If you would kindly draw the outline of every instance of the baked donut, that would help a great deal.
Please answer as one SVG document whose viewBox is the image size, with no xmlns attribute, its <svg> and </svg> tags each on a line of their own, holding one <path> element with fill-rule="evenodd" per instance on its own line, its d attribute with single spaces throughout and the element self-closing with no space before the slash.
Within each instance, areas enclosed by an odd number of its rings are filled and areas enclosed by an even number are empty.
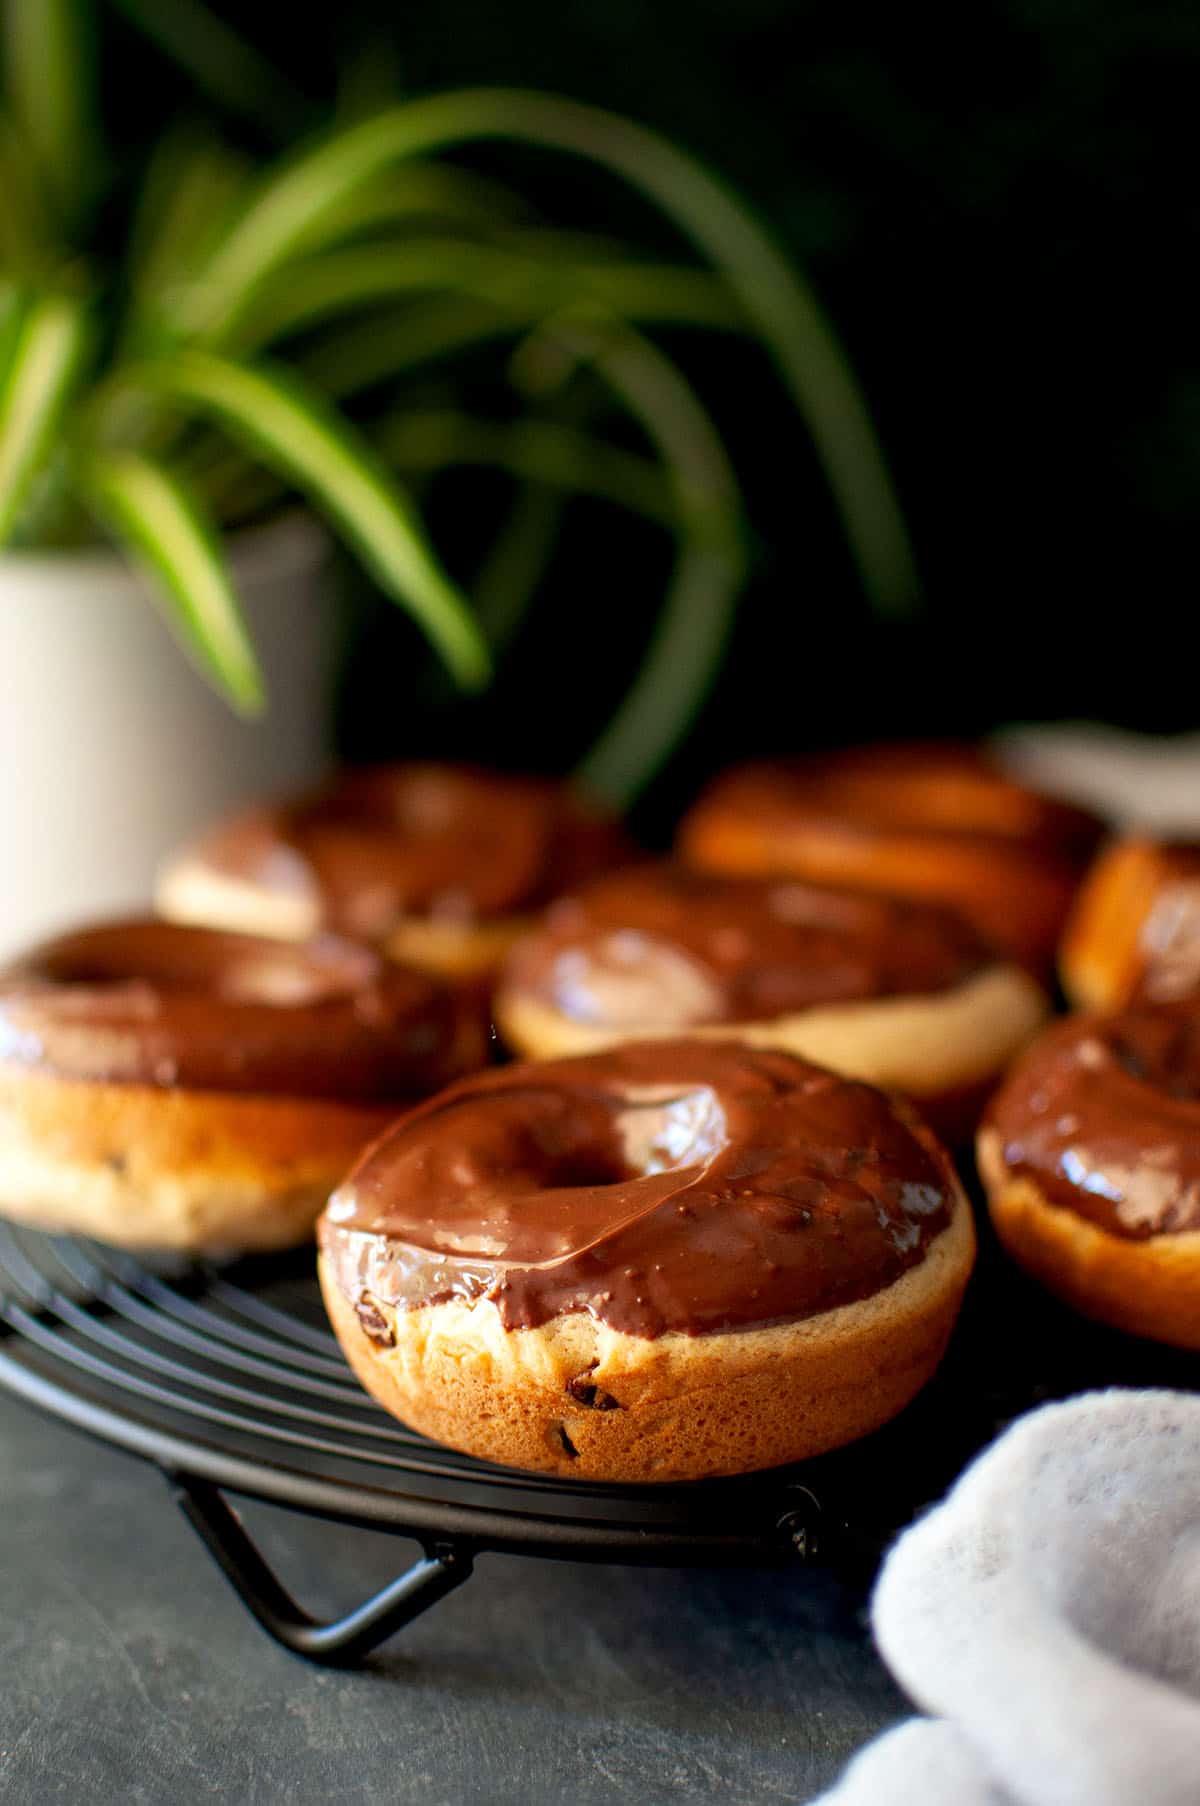
<svg viewBox="0 0 1200 1806">
<path fill-rule="evenodd" d="M 951 906 L 969 919 L 986 939 L 1043 975 L 1051 974 L 1058 938 L 1081 873 L 1100 837 L 1101 825 L 1085 811 L 1041 796 L 1008 777 L 979 750 L 953 744 L 905 744 L 870 747 L 793 761 L 742 765 L 718 777 L 682 820 L 677 847 L 688 862 L 710 870 L 755 874 L 784 873 L 822 882 L 842 883 Z"/>
<path fill-rule="evenodd" d="M 407 1104 L 484 1062 L 488 1028 L 479 1002 L 435 979 L 391 964 L 364 946 L 326 936 L 302 946 L 154 921 L 131 920 L 94 927 L 50 941 L 0 972 L 0 1211 L 40 1226 L 89 1234 L 111 1243 L 212 1252 L 278 1248 L 307 1238 L 330 1189 L 362 1147 Z"/>
<path fill-rule="evenodd" d="M 551 905 L 540 927 L 515 946 L 500 977 L 494 1003 L 496 1021 L 507 1043 L 522 1055 L 544 1057 L 588 1052 L 623 1040 L 689 1034 L 737 1039 L 790 1051 L 853 1077 L 908 1093 L 946 1137 L 972 1133 L 986 1091 L 1047 1015 L 1047 998 L 1025 970 L 994 955 L 963 920 L 936 907 L 792 880 L 725 877 L 668 865 L 643 866 L 586 884 Z"/>
<path fill-rule="evenodd" d="M 167 863 L 160 876 L 156 901 L 161 914 L 173 920 L 302 940 L 322 929 L 368 940 L 402 962 L 453 976 L 488 973 L 535 913 L 559 889 L 628 856 L 629 848 L 618 826 L 561 781 L 443 764 L 414 763 L 345 771 L 313 795 L 272 807 L 258 807 L 223 822 Z"/>
<path fill-rule="evenodd" d="M 733 1044 L 684 1041 L 632 1044 L 585 1058 L 496 1068 L 464 1081 L 400 1119 L 365 1155 L 333 1197 L 318 1226 L 321 1284 L 333 1327 L 362 1385 L 392 1413 L 437 1440 L 503 1464 L 600 1481 L 675 1481 L 749 1470 L 806 1458 L 864 1435 L 897 1413 L 934 1373 L 956 1316 L 974 1257 L 973 1218 L 947 1155 L 901 1101 L 788 1056 Z"/>
<path fill-rule="evenodd" d="M 1074 1005 L 1087 1009 L 1117 1009 L 1137 998 L 1160 1002 L 1200 995 L 1200 843 L 1160 842 L 1141 836 L 1119 839 L 1101 853 L 1084 882 L 1067 925 L 1060 957 L 1061 984 Z"/>
<path fill-rule="evenodd" d="M 1014 1257 L 1045 1285 L 1083 1313 L 1124 1330 L 1177 1346 L 1200 1350 L 1200 1007 L 1178 1004 L 1136 1006 L 1123 1013 L 1070 1017 L 1047 1030 L 1018 1062 L 990 1106 L 979 1134 L 978 1158 L 998 1236 Z"/>
</svg>

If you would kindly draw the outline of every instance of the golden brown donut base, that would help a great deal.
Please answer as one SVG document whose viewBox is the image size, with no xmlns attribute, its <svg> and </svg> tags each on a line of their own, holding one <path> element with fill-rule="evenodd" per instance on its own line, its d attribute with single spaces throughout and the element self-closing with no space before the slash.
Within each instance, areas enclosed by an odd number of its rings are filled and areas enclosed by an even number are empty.
<svg viewBox="0 0 1200 1806">
<path fill-rule="evenodd" d="M 999 1238 L 1011 1256 L 1037 1280 L 1078 1312 L 1123 1331 L 1186 1349 L 1200 1350 L 1200 1231 L 1158 1234 L 1141 1241 L 1114 1235 L 1068 1209 L 1052 1202 L 1033 1180 L 1013 1175 L 1004 1161 L 996 1134 L 985 1129 L 979 1136 L 978 1163 L 987 1190 L 989 1210 Z"/>
<path fill-rule="evenodd" d="M 1175 878 L 1168 850 L 1147 839 L 1132 838 L 1115 842 L 1100 855 L 1084 881 L 1064 934 L 1059 960 L 1062 986 L 1074 1008 L 1090 1010 L 1120 1009 L 1132 999 L 1144 972 L 1143 932 L 1162 892 Z"/>
<path fill-rule="evenodd" d="M 210 1253 L 275 1250 L 306 1241 L 332 1187 L 362 1148 L 396 1116 L 398 1107 L 66 1080 L 0 1062 L 0 1213 L 42 1228 L 85 1234 L 116 1245 Z"/>
<path fill-rule="evenodd" d="M 933 1127 L 947 1139 L 960 1140 L 972 1132 L 982 1104 L 999 1075 L 1045 1020 L 1050 1007 L 1040 988 L 1017 966 L 994 966 L 946 992 L 828 1005 L 771 1021 L 687 1027 L 686 1034 L 697 1039 L 730 1039 L 789 1052 L 848 1076 L 910 1096 Z M 677 1029 L 615 1029 L 577 1021 L 532 996 L 502 986 L 495 999 L 495 1019 L 506 1044 L 528 1058 L 553 1058 L 591 1052 L 625 1041 L 660 1038 L 681 1032 Z"/>
<path fill-rule="evenodd" d="M 167 919 L 191 925 L 253 933 L 276 939 L 303 941 L 320 931 L 319 909 L 308 899 L 273 893 L 238 878 L 212 871 L 201 862 L 186 855 L 164 867 L 156 889 L 156 908 Z M 394 925 L 381 949 L 391 959 L 447 979 L 483 977 L 494 971 L 517 939 L 531 927 L 534 918 L 524 913 L 496 919 L 461 923 L 440 918 L 411 916 Z"/>
<path fill-rule="evenodd" d="M 503 1465 L 588 1480 L 662 1483 L 746 1472 L 811 1457 L 864 1436 L 897 1414 L 930 1379 L 943 1354 L 974 1259 L 975 1237 L 969 1205 L 959 1192 L 949 1224 L 918 1264 L 873 1297 L 797 1321 L 694 1337 L 675 1331 L 650 1340 L 614 1330 L 583 1313 L 560 1314 L 537 1328 L 506 1330 L 494 1303 L 452 1300 L 405 1311 L 375 1300 L 374 1335 L 393 1339 L 386 1348 L 369 1333 L 321 1260 L 322 1295 L 339 1342 L 362 1385 L 388 1412 L 436 1441 Z"/>
</svg>

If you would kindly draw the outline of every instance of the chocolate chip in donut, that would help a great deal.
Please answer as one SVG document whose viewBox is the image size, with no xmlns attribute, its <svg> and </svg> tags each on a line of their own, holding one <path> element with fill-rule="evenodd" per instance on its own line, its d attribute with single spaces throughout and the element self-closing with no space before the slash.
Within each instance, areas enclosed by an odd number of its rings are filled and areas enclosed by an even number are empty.
<svg viewBox="0 0 1200 1806">
<path fill-rule="evenodd" d="M 364 1333 L 372 1342 L 381 1347 L 391 1347 L 395 1345 L 395 1333 L 386 1315 L 376 1300 L 364 1291 L 355 1302 L 355 1310 Z"/>
<path fill-rule="evenodd" d="M 615 1397 L 601 1389 L 591 1377 L 595 1366 L 594 1362 L 588 1369 L 568 1380 L 566 1390 L 576 1402 L 590 1409 L 605 1411 L 620 1408 L 620 1403 Z"/>
</svg>

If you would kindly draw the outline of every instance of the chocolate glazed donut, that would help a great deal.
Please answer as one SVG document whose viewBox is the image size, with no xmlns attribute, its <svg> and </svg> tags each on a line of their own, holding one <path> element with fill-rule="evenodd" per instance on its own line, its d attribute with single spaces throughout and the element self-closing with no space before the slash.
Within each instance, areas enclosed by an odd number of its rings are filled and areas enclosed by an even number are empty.
<svg viewBox="0 0 1200 1806">
<path fill-rule="evenodd" d="M 1130 1332 L 1186 1348 L 1200 1349 L 1200 1005 L 1143 1005 L 1115 1015 L 1071 1017 L 1048 1030 L 1018 1063 L 989 1109 L 978 1140 L 979 1163 L 997 1232 L 1017 1261 L 1081 1312 Z"/>
<path fill-rule="evenodd" d="M 756 874 L 781 873 L 822 882 L 846 884 L 951 906 L 972 923 L 986 940 L 1042 977 L 1051 975 L 1058 941 L 1076 886 L 1103 828 L 1085 811 L 1045 798 L 1010 779 L 979 750 L 965 745 L 919 743 L 862 748 L 805 759 L 749 764 L 720 775 L 682 820 L 677 845 L 687 861 L 710 870 Z"/>
<path fill-rule="evenodd" d="M 501 974 L 495 1000 L 496 1021 L 508 1043 L 523 1055 L 543 1057 L 586 1052 L 624 1040 L 685 1033 L 776 1047 L 913 1097 L 938 1131 L 955 1140 L 972 1134 L 983 1098 L 1005 1066 L 1046 1017 L 1048 1000 L 1026 971 L 994 955 L 970 926 L 948 911 L 873 894 L 786 880 L 730 878 L 669 865 L 646 865 L 581 886 L 550 907 L 539 929 L 517 944 Z"/>
<path fill-rule="evenodd" d="M 1064 936 L 1059 966 L 1064 990 L 1076 1008 L 1116 1010 L 1136 999 L 1161 1002 L 1200 996 L 1200 842 L 1159 842 L 1142 836 L 1117 840 L 1100 855 L 1083 883 Z"/>
<path fill-rule="evenodd" d="M 483 1062 L 487 1031 L 479 1003 L 429 977 L 391 965 L 363 946 L 328 937 L 301 946 L 147 920 L 106 924 L 51 941 L 0 972 L 0 1207 L 11 1216 L 124 1244 L 214 1251 L 281 1247 L 306 1237 L 331 1185 L 355 1155 L 403 1106 Z"/>
<path fill-rule="evenodd" d="M 272 807 L 253 809 L 220 824 L 168 863 L 160 877 L 157 900 L 161 913 L 174 920 L 302 940 L 322 929 L 372 941 L 398 960 L 453 976 L 489 972 L 530 918 L 559 888 L 630 857 L 629 847 L 617 825 L 561 781 L 450 765 L 415 763 L 345 771 L 315 794 Z"/>
<path fill-rule="evenodd" d="M 958 1308 L 975 1252 L 970 1213 L 947 1155 L 900 1101 L 791 1057 L 720 1042 L 636 1043 L 596 1056 L 495 1069 L 462 1082 L 406 1115 L 368 1152 L 334 1196 L 319 1225 L 321 1284 L 334 1329 L 363 1386 L 400 1419 L 447 1444 L 511 1465 L 603 1480 L 664 1481 L 743 1471 L 802 1458 L 863 1435 L 903 1408 L 936 1368 Z"/>
</svg>

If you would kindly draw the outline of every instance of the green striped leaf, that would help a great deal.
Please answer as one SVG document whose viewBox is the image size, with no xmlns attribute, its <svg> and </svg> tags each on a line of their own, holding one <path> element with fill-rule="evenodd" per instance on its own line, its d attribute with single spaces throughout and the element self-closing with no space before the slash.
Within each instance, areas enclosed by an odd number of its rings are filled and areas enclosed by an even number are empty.
<svg viewBox="0 0 1200 1806">
<path fill-rule="evenodd" d="M 400 311 L 387 310 L 356 321 L 344 320 L 319 332 L 298 354 L 297 361 L 308 380 L 340 402 L 391 381 L 402 373 L 478 349 L 489 342 L 540 327 L 547 319 L 546 296 L 540 296 L 536 305 L 501 307 L 472 296 L 451 294 L 431 300 L 415 300 Z M 627 292 L 620 315 L 633 325 L 688 325 L 688 318 L 679 311 L 677 292 L 654 292 L 646 283 L 636 298 Z M 716 325 L 715 317 L 702 322 L 693 315 L 692 323 Z"/>
<path fill-rule="evenodd" d="M 297 365 L 308 381 L 340 403 L 393 380 L 402 373 L 452 357 L 535 323 L 467 298 L 450 296 L 415 303 L 398 314 L 394 309 L 353 322 L 342 322 L 318 335 L 297 353 Z"/>
<path fill-rule="evenodd" d="M 499 470 L 528 485 L 600 499 L 672 529 L 677 522 L 675 498 L 659 467 L 650 460 L 562 423 L 530 417 L 509 423 L 490 421 L 453 410 L 405 410 L 388 415 L 373 424 L 372 443 L 388 467 L 407 475 L 435 473 L 459 466 Z M 279 484 L 266 470 L 248 471 L 237 449 L 205 443 L 187 462 L 188 477 L 223 521 L 261 510 Z M 487 628 L 478 588 L 471 586 L 480 628 Z"/>
<path fill-rule="evenodd" d="M 37 172 L 24 144 L 9 118 L 0 113 L 0 262 L 11 275 L 35 282 L 43 280 L 59 256 L 59 249 L 48 242 L 53 229 Z"/>
<path fill-rule="evenodd" d="M 19 136 L 32 152 L 47 190 L 64 213 L 69 213 L 82 185 L 89 187 L 95 164 L 94 147 L 89 157 L 87 142 L 93 119 L 92 71 L 94 62 L 89 10 L 82 0 L 2 0 L 3 51 L 7 102 Z"/>
<path fill-rule="evenodd" d="M 572 426 L 531 417 L 508 423 L 489 421 L 452 410 L 405 410 L 377 422 L 373 440 L 386 461 L 403 470 L 434 471 L 453 466 L 480 466 L 502 470 L 528 484 L 600 498 L 666 526 L 676 524 L 674 497 L 659 468 L 647 458 L 612 445 Z"/>
<path fill-rule="evenodd" d="M 570 304 L 587 302 L 619 314 L 728 329 L 740 325 L 743 315 L 723 282 L 700 270 L 628 261 L 573 264 L 563 259 L 553 234 L 546 234 L 536 254 L 453 239 L 421 239 L 404 243 L 353 245 L 292 265 L 264 287 L 249 308 L 243 336 L 256 345 L 313 326 L 332 316 L 431 291 L 463 294 L 531 319 Z"/>
<path fill-rule="evenodd" d="M 389 168 L 373 180 L 353 189 L 340 207 L 317 218 L 294 248 L 296 254 L 313 253 L 347 241 L 436 219 L 469 233 L 494 234 L 498 228 L 530 226 L 530 206 L 521 196 L 496 180 L 436 162 L 413 161 Z"/>
<path fill-rule="evenodd" d="M 31 303 L 20 321 L 13 340 L 0 397 L 0 546 L 10 538 L 35 477 L 51 450 L 83 353 L 87 336 L 82 306 L 72 298 L 52 295 Z"/>
<path fill-rule="evenodd" d="M 212 418 L 269 466 L 285 475 L 317 510 L 334 520 L 388 596 L 409 609 L 464 687 L 482 687 L 491 672 L 486 645 L 464 597 L 441 567 L 404 493 L 358 432 L 288 374 L 270 367 L 240 365 L 211 354 L 190 350 L 142 367 L 144 383 Z"/>
<path fill-rule="evenodd" d="M 165 133 L 152 152 L 128 235 L 128 278 L 139 303 L 148 296 L 167 296 L 190 278 L 213 249 L 234 213 L 236 203 L 248 185 L 251 163 L 241 155 L 189 122 Z"/>
<path fill-rule="evenodd" d="M 596 108 L 533 93 L 485 88 L 416 101 L 392 113 L 392 133 L 408 153 L 426 154 L 431 147 L 495 137 L 536 143 L 589 158 L 614 170 L 658 204 L 726 275 L 750 322 L 761 335 L 810 430 L 868 594 L 883 612 L 900 612 L 912 605 L 919 588 L 906 526 L 862 391 L 814 292 L 740 198 L 702 164 L 654 132 Z"/>
<path fill-rule="evenodd" d="M 506 653 L 539 587 L 554 549 L 566 499 L 560 491 L 537 483 L 524 485 L 476 574 L 474 590 L 478 612 L 495 655 Z"/>
<path fill-rule="evenodd" d="M 628 807 L 687 737 L 711 689 L 722 661 L 744 576 L 737 561 L 700 543 L 685 541 L 681 544 L 665 598 L 640 670 L 602 734 L 577 767 L 578 779 L 594 794 L 620 807 Z"/>
<path fill-rule="evenodd" d="M 0 279 L 0 396 L 4 393 L 11 359 L 18 339 L 24 308 L 24 299 L 18 286 L 13 282 Z"/>
<path fill-rule="evenodd" d="M 180 640 L 241 714 L 259 714 L 265 701 L 262 676 L 213 525 L 203 515 L 194 497 L 159 466 L 132 454 L 118 453 L 93 456 L 82 469 L 85 495 L 99 520 L 147 573 Z"/>
<path fill-rule="evenodd" d="M 686 378 L 658 348 L 628 328 L 586 326 L 566 320 L 556 328 L 566 350 L 578 360 L 586 360 L 638 420 L 661 457 L 675 492 L 680 543 L 673 574 L 638 673 L 605 729 L 578 769 L 587 787 L 619 805 L 628 805 L 660 768 L 691 728 L 718 673 L 746 573 L 743 512 L 738 484 L 717 431 Z"/>
<path fill-rule="evenodd" d="M 241 312 L 266 278 L 285 263 L 315 224 L 391 164 L 460 144 L 495 138 L 531 143 L 581 156 L 613 170 L 657 204 L 725 274 L 750 322 L 767 345 L 812 435 L 869 595 L 882 610 L 903 610 L 917 594 L 917 580 L 905 524 L 865 401 L 851 367 L 813 292 L 742 201 L 700 163 L 657 134 L 597 108 L 522 91 L 480 89 L 431 96 L 392 109 L 303 153 L 265 182 L 215 257 L 194 302 L 193 327 L 218 333 Z"/>
</svg>

